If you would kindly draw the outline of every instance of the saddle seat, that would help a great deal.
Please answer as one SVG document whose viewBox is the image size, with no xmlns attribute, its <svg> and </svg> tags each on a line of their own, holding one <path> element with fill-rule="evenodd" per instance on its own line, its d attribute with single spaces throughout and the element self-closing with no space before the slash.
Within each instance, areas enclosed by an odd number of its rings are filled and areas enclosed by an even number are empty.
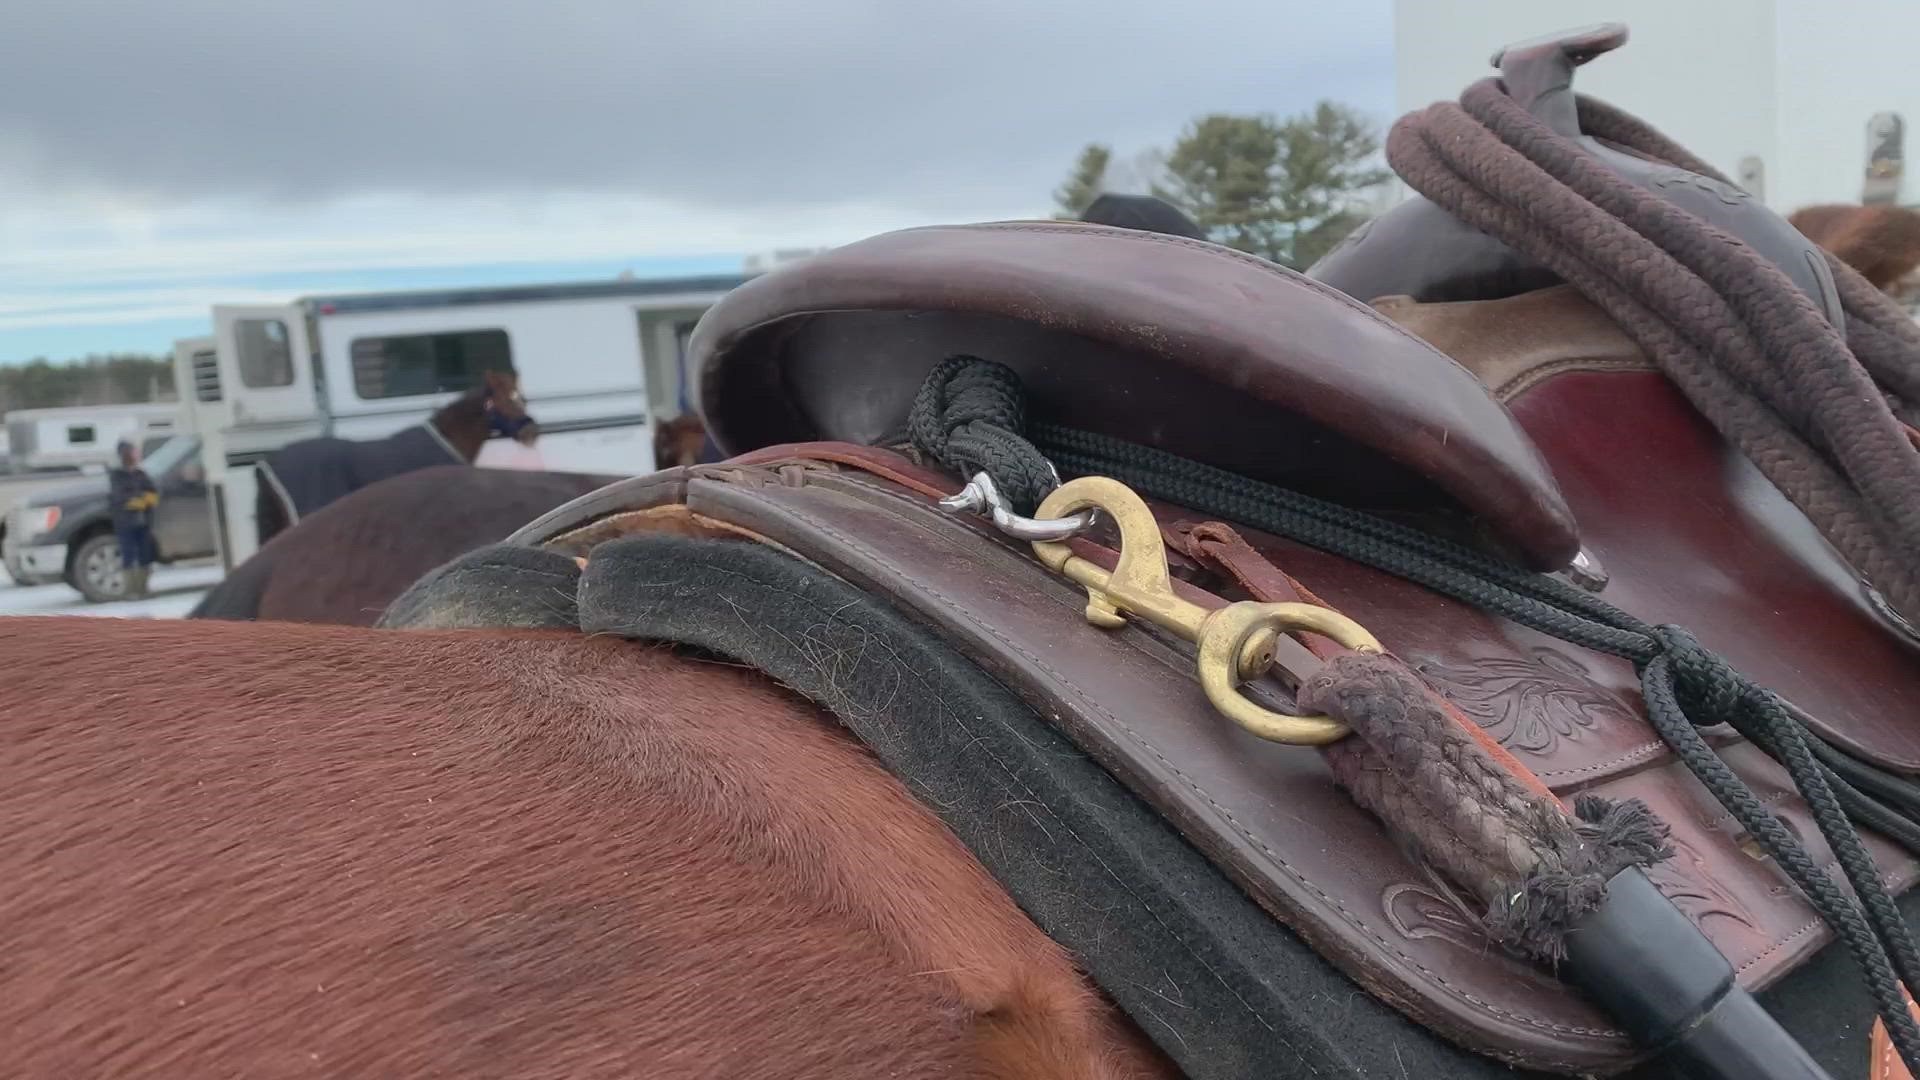
<svg viewBox="0 0 1920 1080">
<path fill-rule="evenodd" d="M 1536 447 L 1474 376 L 1448 357 L 1346 295 L 1266 261 L 1202 241 L 1074 222 L 1006 222 L 908 229 L 850 244 L 744 285 L 701 321 L 690 344 L 705 420 L 717 444 L 729 455 L 777 444 L 828 440 L 878 446 L 901 442 L 911 401 L 931 367 L 955 353 L 988 357 L 1020 372 L 1035 417 L 1169 451 L 1213 466 L 1379 511 L 1465 511 L 1524 563 L 1540 571 L 1564 568 L 1580 548 L 1575 521 Z"/>
</svg>

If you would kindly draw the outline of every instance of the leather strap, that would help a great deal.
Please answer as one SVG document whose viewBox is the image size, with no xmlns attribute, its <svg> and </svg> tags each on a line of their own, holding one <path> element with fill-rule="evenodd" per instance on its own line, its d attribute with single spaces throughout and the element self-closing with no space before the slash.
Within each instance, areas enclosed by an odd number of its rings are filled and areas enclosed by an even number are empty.
<svg viewBox="0 0 1920 1080">
<path fill-rule="evenodd" d="M 1872 1025 L 1869 1042 L 1870 1049 L 1868 1075 L 1871 1080 L 1913 1080 L 1912 1075 L 1900 1058 L 1892 1044 L 1883 1021 L 1877 1016 Z M 1903 985 L 1902 993 L 1906 1000 L 1910 1011 L 1920 1021 L 1920 1004 L 1916 1004 L 1910 994 Z"/>
<path fill-rule="evenodd" d="M 1180 534 L 1184 548 L 1204 562 L 1225 570 L 1256 599 L 1265 602 L 1307 602 L 1323 607 L 1333 607 L 1313 595 L 1290 576 L 1271 563 L 1230 527 L 1214 521 L 1186 528 Z M 1543 797 L 1558 800 L 1550 788 L 1479 726 L 1468 719 L 1452 703 L 1429 689 L 1429 696 L 1458 729 L 1470 735 L 1481 750 L 1527 787 Z M 1316 657 L 1324 661 L 1348 651 L 1334 642 L 1308 635 L 1300 635 L 1301 642 Z M 1353 751 L 1351 739 L 1326 749 L 1337 758 Z"/>
</svg>

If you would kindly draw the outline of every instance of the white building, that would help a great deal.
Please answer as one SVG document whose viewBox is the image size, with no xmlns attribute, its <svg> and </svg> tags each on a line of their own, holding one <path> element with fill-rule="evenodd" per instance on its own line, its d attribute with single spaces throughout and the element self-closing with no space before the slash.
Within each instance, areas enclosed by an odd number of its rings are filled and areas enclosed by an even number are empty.
<svg viewBox="0 0 1920 1080">
<path fill-rule="evenodd" d="M 1624 22 L 1632 32 L 1626 45 L 1578 69 L 1575 88 L 1633 113 L 1692 150 L 1783 213 L 1814 203 L 1861 203 L 1869 159 L 1869 123 L 1888 113 L 1920 126 L 1920 0 L 1481 0 L 1465 5 L 1432 0 L 1394 0 L 1398 114 L 1457 97 L 1470 82 L 1493 72 L 1488 59 L 1503 44 L 1599 22 Z M 1920 204 L 1920 180 L 1910 168 L 1884 185 L 1902 205 Z"/>
</svg>

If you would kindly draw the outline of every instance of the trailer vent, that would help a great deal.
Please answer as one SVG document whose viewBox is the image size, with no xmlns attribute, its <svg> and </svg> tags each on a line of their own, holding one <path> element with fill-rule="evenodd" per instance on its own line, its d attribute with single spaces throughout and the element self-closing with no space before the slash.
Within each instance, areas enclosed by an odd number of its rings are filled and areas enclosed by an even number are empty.
<svg viewBox="0 0 1920 1080">
<path fill-rule="evenodd" d="M 202 351 L 192 354 L 192 367 L 196 400 L 200 402 L 219 402 L 222 398 L 222 392 L 216 352 L 210 351 Z"/>
</svg>

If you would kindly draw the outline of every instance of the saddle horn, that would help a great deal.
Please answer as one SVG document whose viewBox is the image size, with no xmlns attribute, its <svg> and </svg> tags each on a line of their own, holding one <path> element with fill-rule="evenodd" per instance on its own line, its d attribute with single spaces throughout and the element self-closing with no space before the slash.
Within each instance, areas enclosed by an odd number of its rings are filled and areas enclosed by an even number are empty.
<svg viewBox="0 0 1920 1080">
<path fill-rule="evenodd" d="M 1165 200 L 1149 195 L 1129 195 L 1106 193 L 1096 198 L 1081 214 L 1079 220 L 1086 223 L 1101 224 L 1200 240 L 1207 239 L 1205 231 L 1185 213 Z"/>
<path fill-rule="evenodd" d="M 1538 120 L 1594 157 L 1609 170 L 1747 244 L 1788 276 L 1836 326 L 1844 326 L 1844 315 L 1828 264 L 1817 246 L 1776 213 L 1727 180 L 1637 151 L 1587 130 L 1582 123 L 1583 106 L 1591 112 L 1606 108 L 1579 96 L 1572 87 L 1577 68 L 1627 43 L 1629 30 L 1621 23 L 1605 23 L 1513 43 L 1494 52 L 1491 61 L 1507 94 Z M 1494 299 L 1561 284 L 1551 271 L 1416 194 L 1360 228 L 1308 270 L 1306 274 L 1365 302 L 1387 295 L 1407 295 L 1422 303 Z M 1648 130 L 1650 139 L 1666 141 Z"/>
</svg>

